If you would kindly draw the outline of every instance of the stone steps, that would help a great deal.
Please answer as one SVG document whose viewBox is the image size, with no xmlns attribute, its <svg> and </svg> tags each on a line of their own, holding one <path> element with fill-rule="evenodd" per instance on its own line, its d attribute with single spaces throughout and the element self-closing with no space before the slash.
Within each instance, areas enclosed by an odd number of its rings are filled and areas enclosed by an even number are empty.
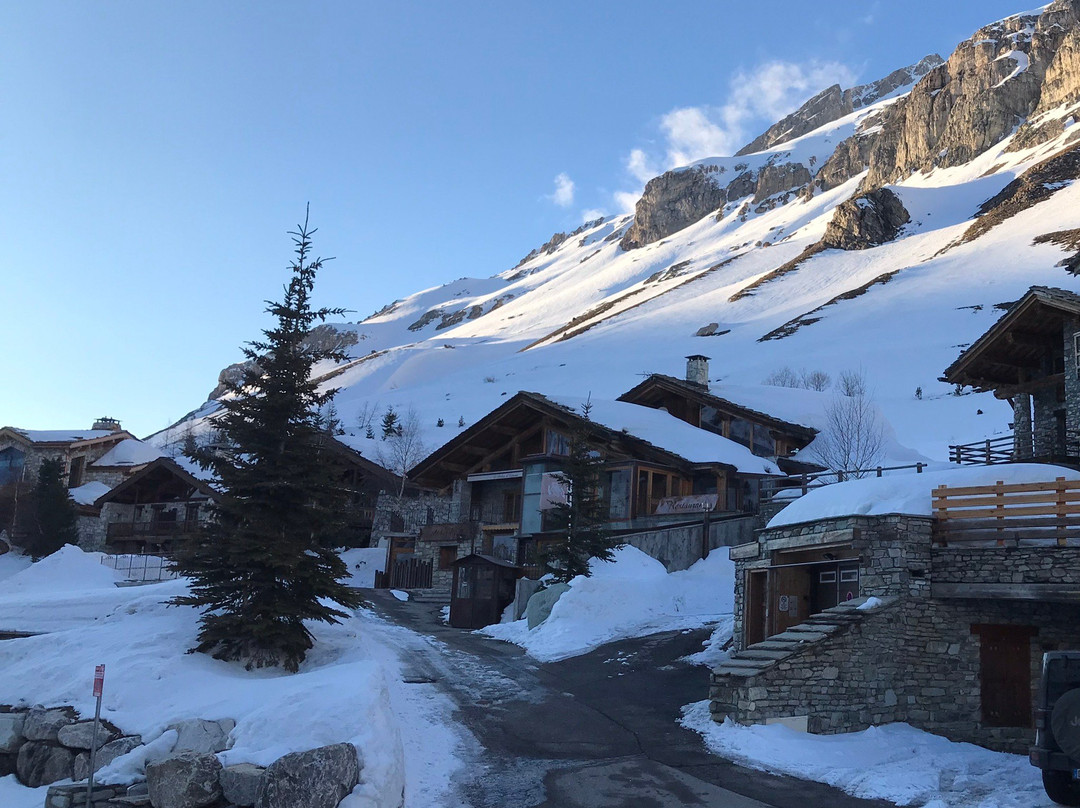
<svg viewBox="0 0 1080 808">
<path fill-rule="evenodd" d="M 860 598 L 811 616 L 804 622 L 735 653 L 713 670 L 713 675 L 749 678 L 766 670 L 779 662 L 790 658 L 872 613 L 860 611 L 856 608 L 866 599 Z M 883 599 L 887 605 L 892 599 Z"/>
<path fill-rule="evenodd" d="M 451 594 L 449 590 L 426 589 L 422 590 L 407 590 L 411 601 L 419 603 L 431 603 L 443 605 L 449 604 L 451 600 Z"/>
</svg>

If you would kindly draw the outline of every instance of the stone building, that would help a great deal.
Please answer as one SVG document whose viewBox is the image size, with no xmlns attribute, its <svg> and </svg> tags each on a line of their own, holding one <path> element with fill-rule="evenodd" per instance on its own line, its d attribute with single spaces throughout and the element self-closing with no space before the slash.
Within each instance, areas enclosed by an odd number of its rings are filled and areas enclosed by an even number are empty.
<svg viewBox="0 0 1080 808">
<path fill-rule="evenodd" d="M 713 717 L 747 723 L 782 722 L 817 733 L 847 732 L 898 720 L 951 738 L 1021 752 L 1033 738 L 1032 711 L 1043 651 L 1080 648 L 1080 538 L 1060 538 L 1057 527 L 1030 527 L 1027 518 L 1004 517 L 988 531 L 978 513 L 968 519 L 962 511 L 931 510 L 931 489 L 926 483 L 925 512 L 830 517 L 773 526 L 759 532 L 757 540 L 730 550 L 737 570 L 733 656 L 712 673 L 710 694 Z M 1031 466 L 1046 481 L 954 489 L 968 513 L 979 510 L 972 502 L 1029 501 L 1040 492 L 1080 491 L 1080 482 L 1055 479 L 1063 469 Z M 858 486 L 869 502 L 875 486 L 895 484 L 887 478 L 841 483 L 805 496 L 804 509 L 814 497 L 837 496 L 840 487 Z M 948 507 L 947 488 L 935 491 L 942 509 Z M 938 479 L 944 474 L 911 475 L 913 481 Z"/>
<path fill-rule="evenodd" d="M 1012 406 L 1014 434 L 1013 459 L 1080 462 L 1080 295 L 1058 288 L 1032 287 L 1021 299 L 1009 307 L 1005 314 L 967 349 L 945 370 L 942 381 L 972 387 L 978 391 L 989 391 Z"/>
<path fill-rule="evenodd" d="M 580 412 L 584 402 L 520 392 L 419 463 L 410 474 L 410 479 L 430 492 L 419 496 L 398 516 L 402 534 L 394 539 L 402 549 L 394 558 L 414 558 L 432 565 L 433 586 L 448 587 L 456 559 L 476 552 L 523 566 L 533 577 L 541 574 L 540 557 L 548 543 L 555 540 L 548 512 L 563 495 L 559 474 L 569 450 L 570 435 L 582 428 L 588 433 L 590 445 L 604 458 L 603 490 L 611 531 L 663 562 L 670 570 L 686 568 L 714 547 L 739 543 L 751 535 L 760 480 L 781 474 L 772 460 L 755 455 L 748 447 L 657 410 L 625 402 L 593 401 L 587 420 Z"/>
</svg>

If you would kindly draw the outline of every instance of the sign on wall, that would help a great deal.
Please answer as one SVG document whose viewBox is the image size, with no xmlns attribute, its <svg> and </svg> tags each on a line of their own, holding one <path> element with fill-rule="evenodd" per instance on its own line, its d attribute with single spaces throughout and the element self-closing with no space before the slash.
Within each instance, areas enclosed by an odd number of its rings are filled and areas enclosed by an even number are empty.
<svg viewBox="0 0 1080 808">
<path fill-rule="evenodd" d="M 711 512 L 715 510 L 719 499 L 719 494 L 699 494 L 674 497 L 668 497 L 661 499 L 655 513 L 659 515 L 670 514 Z"/>
</svg>

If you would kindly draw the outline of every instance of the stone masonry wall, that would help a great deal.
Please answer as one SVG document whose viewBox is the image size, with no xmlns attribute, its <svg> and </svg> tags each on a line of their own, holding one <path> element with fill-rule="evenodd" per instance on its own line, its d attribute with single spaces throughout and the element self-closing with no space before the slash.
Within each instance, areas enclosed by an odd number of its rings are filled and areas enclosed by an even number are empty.
<svg viewBox="0 0 1080 808">
<path fill-rule="evenodd" d="M 1080 644 L 1080 605 L 988 600 L 940 600 L 907 598 L 866 614 L 863 619 L 755 676 L 748 678 L 713 675 L 710 696 L 715 720 L 728 715 L 742 723 L 759 723 L 770 717 L 808 716 L 808 731 L 819 733 L 851 732 L 889 721 L 903 721 L 950 738 L 1021 753 L 1034 736 L 1031 729 L 986 727 L 981 724 L 980 639 L 971 629 L 980 624 L 1017 624 L 1037 627 L 1031 646 L 1032 698 L 1038 679 L 1043 652 Z"/>
<path fill-rule="evenodd" d="M 734 648 L 743 649 L 744 633 L 744 591 L 747 570 L 767 568 L 772 562 L 766 547 L 771 540 L 786 540 L 804 542 L 808 544 L 828 533 L 852 534 L 851 544 L 860 557 L 860 593 L 879 596 L 928 596 L 929 582 L 932 518 L 887 514 L 879 517 L 852 516 L 798 524 L 759 532 L 757 557 L 735 560 L 736 584 L 734 611 Z"/>
<path fill-rule="evenodd" d="M 1039 547 L 934 548 L 931 552 L 933 575 L 933 581 L 937 583 L 973 583 L 1080 584 L 1080 548 L 1070 547 L 1039 546 Z"/>
<path fill-rule="evenodd" d="M 1076 361 L 1075 342 L 1075 335 L 1080 333 L 1080 319 L 1072 318 L 1064 323 L 1064 358 L 1066 425 L 1067 430 L 1074 433 L 1080 431 L 1080 375 Z"/>
</svg>

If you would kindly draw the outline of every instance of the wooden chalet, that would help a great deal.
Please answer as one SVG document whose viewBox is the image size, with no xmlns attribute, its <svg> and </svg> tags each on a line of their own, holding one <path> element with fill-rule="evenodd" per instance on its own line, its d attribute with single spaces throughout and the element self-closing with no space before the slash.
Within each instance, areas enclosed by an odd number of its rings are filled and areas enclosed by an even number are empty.
<svg viewBox="0 0 1080 808">
<path fill-rule="evenodd" d="M 662 374 L 652 374 L 617 400 L 666 411 L 675 417 L 695 426 L 744 445 L 758 456 L 775 458 L 781 470 L 789 474 L 820 471 L 823 467 L 795 460 L 794 455 L 812 441 L 818 432 L 813 428 L 784 420 L 712 394 L 708 386 L 708 356 L 692 355 L 687 358 L 686 380 Z"/>
<path fill-rule="evenodd" d="M 561 494 L 558 475 L 568 454 L 571 433 L 583 428 L 604 459 L 603 492 L 612 531 L 631 532 L 692 519 L 700 521 L 702 513 L 745 515 L 757 508 L 759 479 L 779 473 L 774 465 L 719 435 L 704 435 L 668 415 L 622 402 L 593 402 L 596 407 L 587 421 L 571 405 L 531 392 L 520 392 L 415 466 L 409 476 L 415 483 L 453 498 L 457 517 L 448 524 L 431 523 L 420 530 L 415 555 L 432 558 L 447 575 L 460 552 L 480 553 L 511 562 L 535 567 L 538 550 L 553 537 L 548 513 Z"/>
<path fill-rule="evenodd" d="M 209 505 L 221 496 L 204 480 L 199 479 L 171 458 L 160 457 L 144 466 L 94 502 L 104 528 L 104 547 L 107 552 L 167 554 L 179 543 L 192 537 L 209 518 Z"/>
<path fill-rule="evenodd" d="M 1075 466 L 1080 460 L 1080 295 L 1058 288 L 1032 287 L 1020 300 L 1010 306 L 1004 315 L 945 370 L 942 380 L 952 384 L 972 387 L 977 391 L 989 391 L 1012 406 L 1014 432 L 1011 456 L 1004 459 L 1064 462 Z M 988 444 L 987 461 L 992 460 Z"/>
</svg>

